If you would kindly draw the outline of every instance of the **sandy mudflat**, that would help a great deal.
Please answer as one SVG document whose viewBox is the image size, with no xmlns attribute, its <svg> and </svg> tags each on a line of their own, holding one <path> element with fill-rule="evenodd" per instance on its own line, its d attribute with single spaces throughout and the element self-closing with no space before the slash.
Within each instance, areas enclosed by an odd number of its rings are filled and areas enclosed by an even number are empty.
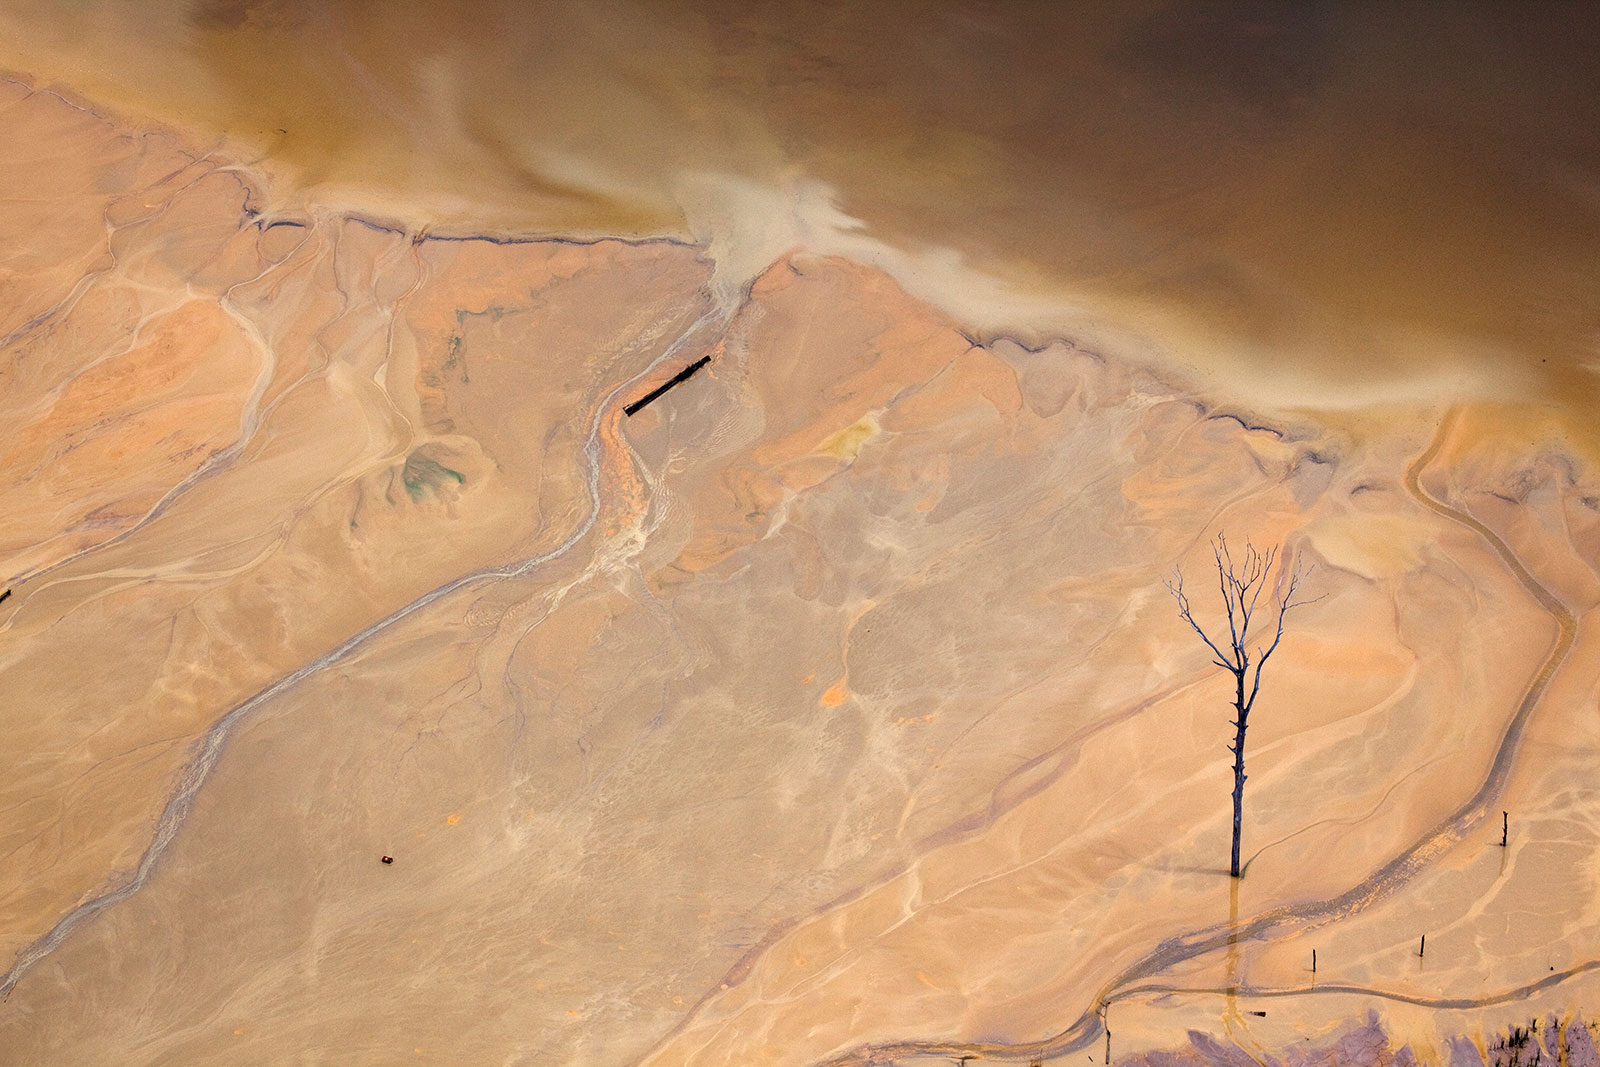
<svg viewBox="0 0 1600 1067">
<path fill-rule="evenodd" d="M 868 265 L 799 251 L 772 262 L 733 308 L 717 304 L 705 251 L 677 240 L 458 239 L 401 232 L 335 211 L 269 216 L 251 175 L 185 145 L 6 81 L 0 123 L 15 211 L 0 216 L 4 420 L 0 566 L 15 591 L 0 618 L 0 936 L 8 963 L 0 1060 L 21 1064 L 447 1063 L 688 1064 L 936 1063 L 962 1053 L 1078 1062 L 1101 1049 L 1105 1005 L 1119 1055 L 1176 1045 L 1191 1027 L 1262 1052 L 1340 1034 L 1376 1008 L 1394 1044 L 1442 1050 L 1447 1036 L 1594 1005 L 1600 995 L 1600 789 L 1600 652 L 1589 629 L 1600 592 L 1600 478 L 1550 439 L 1507 445 L 1474 409 L 1399 414 L 1364 439 L 1195 399 L 1107 351 L 973 336 Z M 1177 566 L 1201 589 L 1215 531 L 1286 544 L 1324 599 L 1293 614 L 1251 731 L 1245 880 L 1227 879 L 1227 683 L 1177 617 L 1160 581 Z M 705 353 L 711 365 L 631 418 L 622 407 Z M 1509 848 L 1498 847 L 1500 810 L 1513 811 Z"/>
</svg>

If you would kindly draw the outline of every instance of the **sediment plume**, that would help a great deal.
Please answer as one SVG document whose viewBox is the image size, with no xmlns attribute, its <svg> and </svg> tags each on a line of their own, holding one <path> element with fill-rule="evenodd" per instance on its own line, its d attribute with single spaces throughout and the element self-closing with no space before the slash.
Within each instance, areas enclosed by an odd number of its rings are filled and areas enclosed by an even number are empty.
<svg viewBox="0 0 1600 1067">
<path fill-rule="evenodd" d="M 899 281 L 982 333 L 1028 330 L 1032 342 L 1060 333 L 1156 361 L 1214 396 L 1334 414 L 1363 427 L 1375 408 L 1459 399 L 1500 405 L 1495 423 L 1524 438 L 1551 422 L 1593 454 L 1600 310 L 1594 265 L 1600 230 L 1600 12 L 1587 3 L 1440 5 L 1177 3 L 988 5 L 938 0 L 835 3 L 824 19 L 800 8 L 706 0 L 410 3 L 397 8 L 351 0 L 200 0 L 154 5 L 114 0 L 45 1 L 0 12 L 0 66 L 195 132 L 196 147 L 260 165 L 274 206 L 337 203 L 415 230 L 685 237 L 708 245 L 737 288 L 794 244 L 888 266 Z"/>
</svg>

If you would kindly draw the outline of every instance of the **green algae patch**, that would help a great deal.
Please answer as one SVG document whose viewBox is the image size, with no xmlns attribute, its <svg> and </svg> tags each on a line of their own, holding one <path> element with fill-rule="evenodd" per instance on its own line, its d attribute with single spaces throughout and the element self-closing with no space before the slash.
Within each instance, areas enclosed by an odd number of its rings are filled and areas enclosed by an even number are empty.
<svg viewBox="0 0 1600 1067">
<path fill-rule="evenodd" d="M 409 454 L 401 473 L 401 480 L 413 499 L 420 500 L 425 492 L 434 491 L 452 480 L 458 485 L 466 483 L 463 474 L 425 455 L 419 450 Z"/>
</svg>

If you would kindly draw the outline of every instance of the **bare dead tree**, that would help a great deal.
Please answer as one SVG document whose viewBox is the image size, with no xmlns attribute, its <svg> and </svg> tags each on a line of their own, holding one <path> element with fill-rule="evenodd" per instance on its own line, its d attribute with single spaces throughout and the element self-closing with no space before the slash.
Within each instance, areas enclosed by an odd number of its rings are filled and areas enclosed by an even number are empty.
<svg viewBox="0 0 1600 1067">
<path fill-rule="evenodd" d="M 1252 633 L 1266 630 L 1256 625 L 1259 599 L 1280 556 L 1277 545 L 1262 553 L 1247 540 L 1244 556 L 1236 562 L 1222 533 L 1212 543 L 1220 592 L 1223 599 L 1229 631 L 1225 642 L 1214 641 L 1194 618 L 1180 570 L 1165 584 L 1177 602 L 1179 613 L 1215 655 L 1214 663 L 1233 674 L 1236 682 L 1235 711 L 1235 741 L 1228 749 L 1234 754 L 1233 827 L 1230 874 L 1237 879 L 1240 875 L 1243 791 L 1245 780 L 1245 745 L 1249 716 L 1260 689 L 1262 668 L 1282 641 L 1285 617 L 1291 609 L 1322 598 L 1297 599 L 1297 592 L 1309 569 L 1297 564 L 1287 575 L 1280 564 L 1273 582 L 1276 622 L 1270 644 L 1257 643 L 1251 656 Z"/>
</svg>

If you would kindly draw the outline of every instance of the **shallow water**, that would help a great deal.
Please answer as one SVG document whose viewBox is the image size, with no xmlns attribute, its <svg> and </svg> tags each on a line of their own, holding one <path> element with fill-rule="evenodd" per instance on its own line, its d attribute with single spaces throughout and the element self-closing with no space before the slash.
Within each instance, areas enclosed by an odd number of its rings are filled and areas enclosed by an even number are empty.
<svg viewBox="0 0 1600 1067">
<path fill-rule="evenodd" d="M 226 0 L 188 5 L 98 0 L 18 6 L 5 13 L 0 62 L 247 145 L 282 174 L 279 197 L 314 196 L 437 227 L 716 236 L 727 276 L 743 282 L 795 242 L 830 252 L 871 237 L 917 288 L 981 327 L 1098 337 L 1270 402 L 1346 408 L 1467 396 L 1588 413 L 1600 398 L 1600 13 L 1588 4 L 1423 5 L 839 3 L 821 12 L 789 5 L 475 2 L 397 5 Z M 987 290 L 969 267 L 1005 282 Z"/>
</svg>

